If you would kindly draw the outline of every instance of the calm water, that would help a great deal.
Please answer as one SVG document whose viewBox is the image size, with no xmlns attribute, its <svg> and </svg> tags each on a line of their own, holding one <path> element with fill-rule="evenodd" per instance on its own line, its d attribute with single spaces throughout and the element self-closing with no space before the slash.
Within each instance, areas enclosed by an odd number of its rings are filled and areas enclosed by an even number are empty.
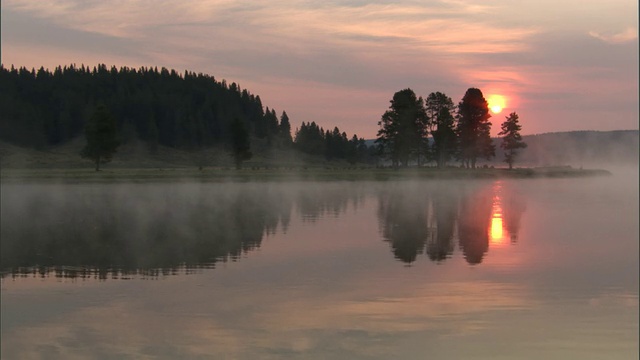
<svg viewBox="0 0 640 360">
<path fill-rule="evenodd" d="M 638 356 L 638 170 L 616 172 L 613 177 L 582 179 L 545 179 L 488 181 L 310 182 L 222 184 L 210 183 L 75 185 L 2 184 L 1 212 L 2 327 L 1 354 L 3 359 L 152 358 L 277 359 L 630 359 Z"/>
</svg>

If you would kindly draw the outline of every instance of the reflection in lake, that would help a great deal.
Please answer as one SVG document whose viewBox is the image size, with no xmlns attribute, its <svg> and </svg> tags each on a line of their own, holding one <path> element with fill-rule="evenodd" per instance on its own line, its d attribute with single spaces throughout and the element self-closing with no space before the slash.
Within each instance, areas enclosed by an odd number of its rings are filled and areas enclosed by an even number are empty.
<svg viewBox="0 0 640 360">
<path fill-rule="evenodd" d="M 478 264 L 489 249 L 489 235 L 495 244 L 502 241 L 503 226 L 508 225 L 512 239 L 517 238 L 517 225 L 524 209 L 523 205 L 502 206 L 503 198 L 510 204 L 521 204 L 505 193 L 500 182 L 479 186 L 454 188 L 421 184 L 389 183 L 382 187 L 365 190 L 362 186 L 339 184 L 301 184 L 283 186 L 259 184 L 243 185 L 224 184 L 138 185 L 9 186 L 3 200 L 1 274 L 46 276 L 51 271 L 58 277 L 130 278 L 131 274 L 141 274 L 148 278 L 194 271 L 199 268 L 214 268 L 217 262 L 236 261 L 243 255 L 261 246 L 264 236 L 276 234 L 278 228 L 286 233 L 294 207 L 303 221 L 313 222 L 325 216 L 339 217 L 351 205 L 356 212 L 365 203 L 365 195 L 377 199 L 379 223 L 383 239 L 390 243 L 393 256 L 402 262 L 413 263 L 421 253 L 434 261 L 443 261 L 453 254 L 456 236 L 466 260 L 471 264 Z M 503 216 L 510 220 L 503 223 Z"/>
<path fill-rule="evenodd" d="M 623 359 L 638 355 L 638 199 L 637 172 L 628 176 L 590 179 L 441 181 L 127 184 L 2 184 L 0 239 L 0 265 L 2 272 L 2 358 L 89 358 L 378 359 L 545 358 L 568 359 Z"/>
<path fill-rule="evenodd" d="M 52 269 L 58 276 L 71 277 L 96 275 L 103 278 L 140 272 L 145 275 L 175 274 L 180 266 L 189 269 L 214 267 L 217 261 L 237 260 L 241 255 L 259 247 L 265 233 L 274 233 L 279 223 L 285 229 L 290 217 L 291 205 L 281 192 L 260 191 L 250 188 L 229 192 L 215 187 L 194 189 L 190 186 L 164 187 L 159 185 L 97 186 L 27 186 L 8 189 L 3 199 L 2 236 L 2 271 L 15 273 L 36 272 L 42 275 Z"/>
<path fill-rule="evenodd" d="M 452 256 L 456 236 L 467 263 L 472 264 L 480 264 L 490 244 L 497 246 L 502 244 L 506 231 L 513 241 L 517 240 L 518 225 L 525 208 L 521 197 L 504 189 L 501 181 L 497 181 L 491 185 L 487 184 L 471 188 L 444 186 L 413 188 L 408 189 L 405 185 L 386 189 L 379 194 L 379 207 L 378 212 L 381 231 L 384 240 L 390 243 L 395 258 L 407 263 L 415 262 L 419 254 L 426 253 L 432 261 L 442 261 Z M 503 207 L 503 201 L 507 201 L 511 205 Z"/>
</svg>

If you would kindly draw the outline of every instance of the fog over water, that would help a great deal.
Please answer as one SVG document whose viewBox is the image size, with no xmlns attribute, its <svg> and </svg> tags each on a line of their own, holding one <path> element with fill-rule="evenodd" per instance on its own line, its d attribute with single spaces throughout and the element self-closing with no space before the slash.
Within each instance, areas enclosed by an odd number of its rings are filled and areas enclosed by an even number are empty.
<svg viewBox="0 0 640 360">
<path fill-rule="evenodd" d="M 570 179 L 435 180 L 314 182 L 310 181 L 229 183 L 192 182 L 133 184 L 2 184 L 0 255 L 2 276 L 2 358 L 257 358 L 440 359 L 477 358 L 625 359 L 638 354 L 638 168 L 616 168 L 611 176 Z"/>
</svg>

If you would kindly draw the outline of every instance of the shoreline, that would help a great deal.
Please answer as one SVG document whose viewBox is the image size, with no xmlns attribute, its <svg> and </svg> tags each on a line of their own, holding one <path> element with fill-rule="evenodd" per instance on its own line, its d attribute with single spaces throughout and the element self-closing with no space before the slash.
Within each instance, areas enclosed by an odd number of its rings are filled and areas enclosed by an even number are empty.
<svg viewBox="0 0 640 360">
<path fill-rule="evenodd" d="M 610 171 L 601 169 L 577 169 L 569 167 L 537 167 L 508 169 L 504 168 L 484 168 L 472 169 L 450 168 L 443 169 L 431 168 L 405 168 L 401 169 L 360 167 L 330 167 L 318 168 L 314 167 L 278 168 L 245 168 L 238 170 L 230 168 L 204 168 L 200 170 L 196 168 L 107 168 L 97 172 L 91 168 L 70 168 L 30 169 L 6 168 L 0 169 L 0 179 L 2 183 L 58 182 L 69 183 L 122 182 L 156 182 L 179 181 L 222 182 L 283 181 L 364 181 L 409 180 L 435 180 L 444 179 L 448 180 L 463 179 L 469 180 L 482 179 L 519 178 L 525 179 L 538 178 L 575 178 L 613 175 Z"/>
</svg>

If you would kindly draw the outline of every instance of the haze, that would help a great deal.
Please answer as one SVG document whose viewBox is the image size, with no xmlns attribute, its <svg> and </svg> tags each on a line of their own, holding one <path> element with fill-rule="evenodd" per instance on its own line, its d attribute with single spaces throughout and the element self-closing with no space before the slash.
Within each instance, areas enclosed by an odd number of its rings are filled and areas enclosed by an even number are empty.
<svg viewBox="0 0 640 360">
<path fill-rule="evenodd" d="M 2 302 L 2 358 L 107 358 L 364 359 L 499 359 L 629 359 L 638 353 L 638 169 L 617 172 L 612 176 L 572 179 L 556 179 L 353 182 L 216 183 L 96 184 L 2 184 Z M 500 217 L 506 236 L 494 233 L 494 218 Z"/>
<path fill-rule="evenodd" d="M 62 1 L 8 0 L 2 2 L 1 21 L 2 65 L 52 68 L 60 65 L 77 64 L 139 67 L 154 66 L 201 72 L 236 83 L 261 97 L 264 105 L 288 113 L 294 130 L 303 121 L 314 121 L 327 129 L 338 125 L 342 131 L 373 139 L 378 129 L 377 122 L 395 91 L 409 87 L 424 97 L 433 91 L 442 91 L 458 102 L 468 87 L 479 87 L 487 97 L 494 94 L 505 96 L 504 112 L 493 116 L 493 136 L 506 115 L 517 110 L 523 125 L 523 134 L 576 130 L 638 129 L 638 3 L 630 0 L 592 2 L 574 1 L 521 1 L 517 3 L 502 1 L 475 3 L 468 1 L 271 1 L 263 3 L 219 0 L 197 1 L 125 1 L 111 2 L 68 0 Z"/>
</svg>

